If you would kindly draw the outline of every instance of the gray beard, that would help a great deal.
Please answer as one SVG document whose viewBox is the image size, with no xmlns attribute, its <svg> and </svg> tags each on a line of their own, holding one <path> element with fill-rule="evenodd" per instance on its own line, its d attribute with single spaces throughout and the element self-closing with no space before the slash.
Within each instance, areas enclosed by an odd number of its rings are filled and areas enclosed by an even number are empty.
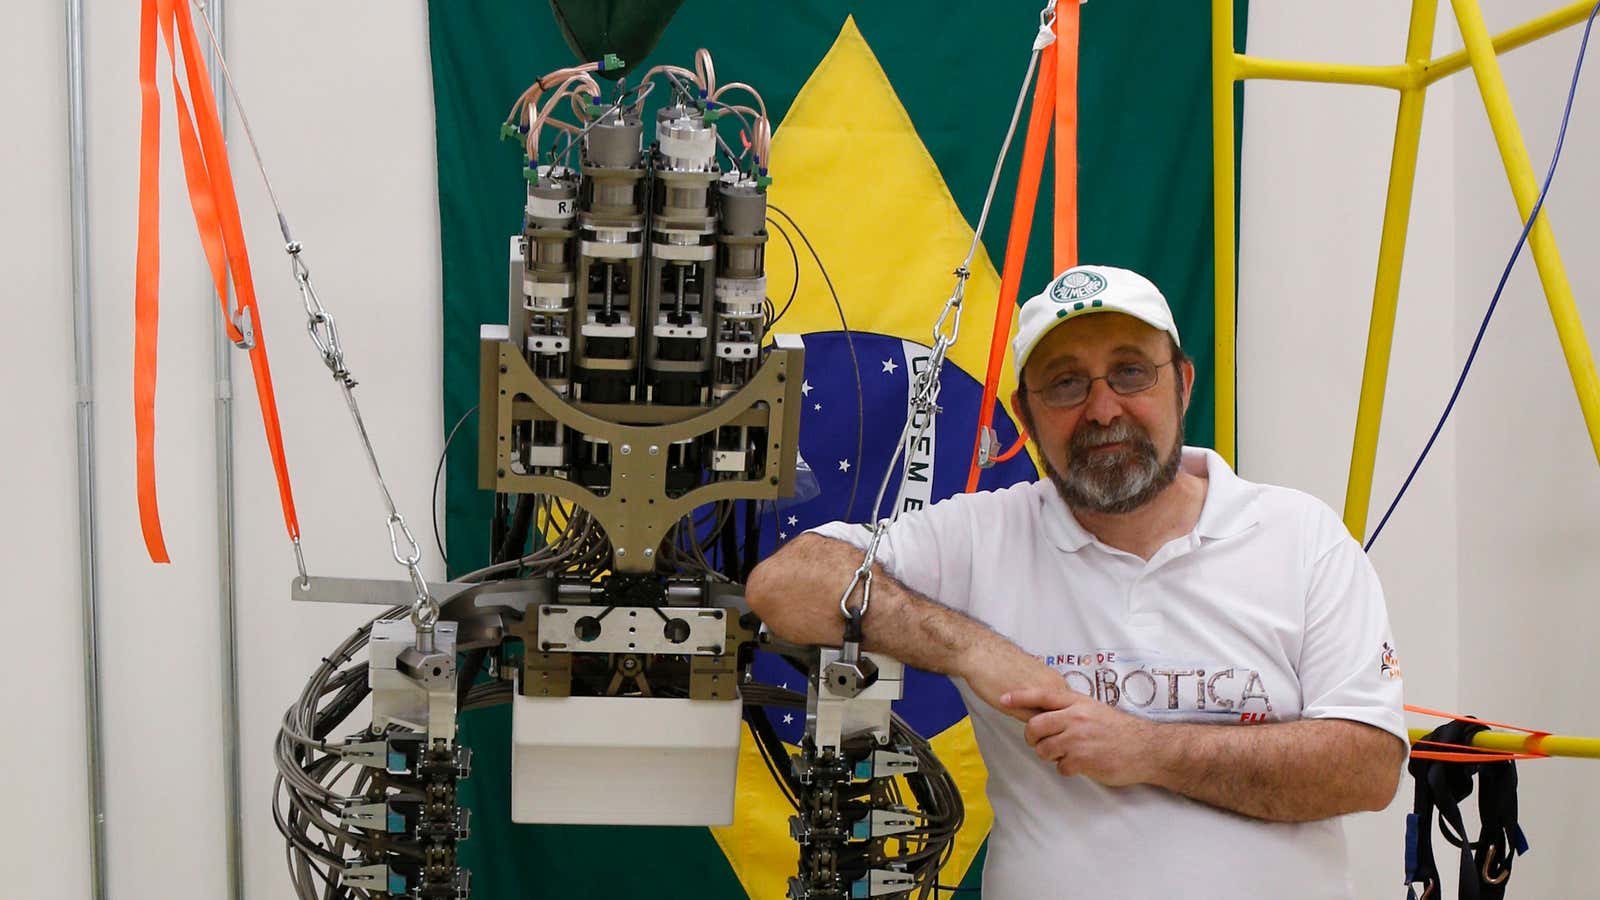
<svg viewBox="0 0 1600 900">
<path fill-rule="evenodd" d="M 1176 438 L 1165 459 L 1161 459 L 1147 433 L 1129 420 L 1119 419 L 1105 427 L 1088 424 L 1081 426 L 1070 439 L 1066 474 L 1061 473 L 1046 459 L 1045 466 L 1050 479 L 1070 508 L 1106 514 L 1125 514 L 1145 505 L 1173 482 L 1179 469 L 1184 435 L 1181 416 Z M 1090 447 L 1114 442 L 1125 442 L 1128 446 L 1116 451 L 1087 455 Z"/>
</svg>

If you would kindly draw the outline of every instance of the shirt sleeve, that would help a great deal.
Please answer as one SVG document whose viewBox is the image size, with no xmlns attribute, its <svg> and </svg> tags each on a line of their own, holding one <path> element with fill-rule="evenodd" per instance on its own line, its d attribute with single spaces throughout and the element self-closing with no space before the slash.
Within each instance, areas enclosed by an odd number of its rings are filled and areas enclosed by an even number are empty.
<svg viewBox="0 0 1600 900">
<path fill-rule="evenodd" d="M 903 515 L 889 526 L 878 548 L 877 559 L 884 571 L 911 590 L 943 605 L 965 613 L 969 612 L 972 563 L 971 512 L 972 498 L 984 495 L 957 495 L 921 510 Z M 872 526 L 835 521 L 810 529 L 810 533 L 850 543 L 863 551 L 871 544 Z"/>
<path fill-rule="evenodd" d="M 1298 670 L 1301 686 L 1303 719 L 1344 719 L 1362 722 L 1388 732 L 1409 744 L 1403 713 L 1402 673 L 1379 579 L 1368 557 L 1328 510 L 1325 517 L 1331 519 L 1338 533 L 1332 545 L 1313 562 L 1307 599 L 1305 630 Z"/>
</svg>

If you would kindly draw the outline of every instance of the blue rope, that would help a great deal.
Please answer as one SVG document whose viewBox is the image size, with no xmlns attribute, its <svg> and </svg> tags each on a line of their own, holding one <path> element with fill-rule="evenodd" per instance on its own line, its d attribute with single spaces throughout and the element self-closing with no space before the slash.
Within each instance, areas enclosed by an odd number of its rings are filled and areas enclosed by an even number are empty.
<svg viewBox="0 0 1600 900">
<path fill-rule="evenodd" d="M 1396 495 L 1363 548 L 1369 552 L 1407 491 L 1438 438 L 1456 403 L 1509 277 L 1545 201 L 1559 161 L 1589 38 L 1600 6 L 1599 1 L 1589 15 L 1580 46 L 1554 151 L 1538 200 L 1534 205 L 1499 280 L 1448 402 L 1431 435 Z"/>
</svg>

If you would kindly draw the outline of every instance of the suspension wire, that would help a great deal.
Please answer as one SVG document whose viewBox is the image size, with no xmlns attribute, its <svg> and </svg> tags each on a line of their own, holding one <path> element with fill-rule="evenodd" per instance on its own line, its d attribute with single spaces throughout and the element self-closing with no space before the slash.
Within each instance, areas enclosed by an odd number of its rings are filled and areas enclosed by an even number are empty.
<svg viewBox="0 0 1600 900">
<path fill-rule="evenodd" d="M 418 632 L 418 642 L 421 649 L 432 650 L 433 628 L 439 617 L 440 605 L 432 595 L 420 570 L 421 550 L 396 505 L 381 469 L 354 392 L 357 383 L 347 366 L 335 319 L 321 303 L 311 282 L 311 271 L 302 258 L 303 244 L 294 238 L 289 223 L 273 187 L 244 107 L 221 47 L 205 16 L 206 0 L 191 0 L 202 13 L 200 18 L 251 149 L 253 158 L 275 212 L 295 281 L 305 309 L 309 337 L 334 379 L 340 386 L 371 470 L 377 483 L 386 514 L 386 522 L 393 559 L 406 570 L 415 595 L 410 617 Z M 296 539 L 294 547 L 302 587 L 309 587 L 309 578 L 300 545 Z"/>
<path fill-rule="evenodd" d="M 966 285 L 971 275 L 970 267 L 980 245 L 1004 164 L 1014 137 L 1038 63 L 1040 52 L 1055 40 L 1051 27 L 1054 23 L 1056 0 L 1049 0 L 1039 15 L 1039 27 L 1010 121 L 994 166 L 976 227 L 964 259 L 954 271 L 956 281 L 951 295 L 945 302 L 932 330 L 934 342 L 927 366 L 916 376 L 908 396 L 906 421 L 889 461 L 872 507 L 875 526 L 861 565 L 854 573 L 838 602 L 841 614 L 847 621 L 865 615 L 870 604 L 874 565 L 879 547 L 888 526 L 898 519 L 902 506 L 901 500 L 909 480 L 910 465 L 903 465 L 893 507 L 885 518 L 881 513 L 883 500 L 893 479 L 896 462 L 908 454 L 908 448 L 919 444 L 941 409 L 937 403 L 941 387 L 941 370 L 949 350 L 958 340 Z M 849 602 L 859 586 L 862 592 L 859 606 L 853 610 Z"/>
</svg>

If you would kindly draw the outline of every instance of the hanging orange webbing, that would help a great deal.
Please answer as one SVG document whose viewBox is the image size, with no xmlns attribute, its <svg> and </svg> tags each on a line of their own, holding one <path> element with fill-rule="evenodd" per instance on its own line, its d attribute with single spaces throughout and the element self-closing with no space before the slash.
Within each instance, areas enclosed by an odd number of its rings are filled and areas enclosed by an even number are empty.
<svg viewBox="0 0 1600 900">
<path fill-rule="evenodd" d="M 975 492 L 981 470 L 979 463 L 981 447 L 992 421 L 1036 205 L 1052 123 L 1056 123 L 1057 173 L 1054 255 L 1055 272 L 1070 266 L 1076 257 L 1076 108 L 1078 5 L 1069 1 L 1058 7 L 1053 25 L 1057 40 L 1042 52 L 1015 196 L 983 392 L 978 411 L 978 428 L 965 490 Z M 994 458 L 996 462 L 1009 460 L 1025 445 L 1025 433 L 1008 449 Z M 1069 70 L 1064 83 L 1061 69 Z M 1071 173 L 1063 178 L 1063 166 Z"/>
<path fill-rule="evenodd" d="M 164 39 L 172 65 L 173 88 L 186 183 L 200 239 L 224 316 L 228 338 L 249 352 L 287 530 L 292 541 L 298 541 L 299 533 L 268 361 L 235 191 L 216 103 L 187 6 L 180 0 L 142 0 L 140 46 L 141 129 L 138 228 L 136 257 L 134 377 L 137 493 L 143 537 L 153 562 L 169 562 L 160 522 L 155 481 L 154 420 L 159 312 L 159 201 L 160 101 L 156 83 L 157 29 Z M 193 111 L 180 83 L 174 33 L 180 43 Z M 237 299 L 236 309 L 230 312 L 227 302 L 230 274 Z"/>
</svg>

